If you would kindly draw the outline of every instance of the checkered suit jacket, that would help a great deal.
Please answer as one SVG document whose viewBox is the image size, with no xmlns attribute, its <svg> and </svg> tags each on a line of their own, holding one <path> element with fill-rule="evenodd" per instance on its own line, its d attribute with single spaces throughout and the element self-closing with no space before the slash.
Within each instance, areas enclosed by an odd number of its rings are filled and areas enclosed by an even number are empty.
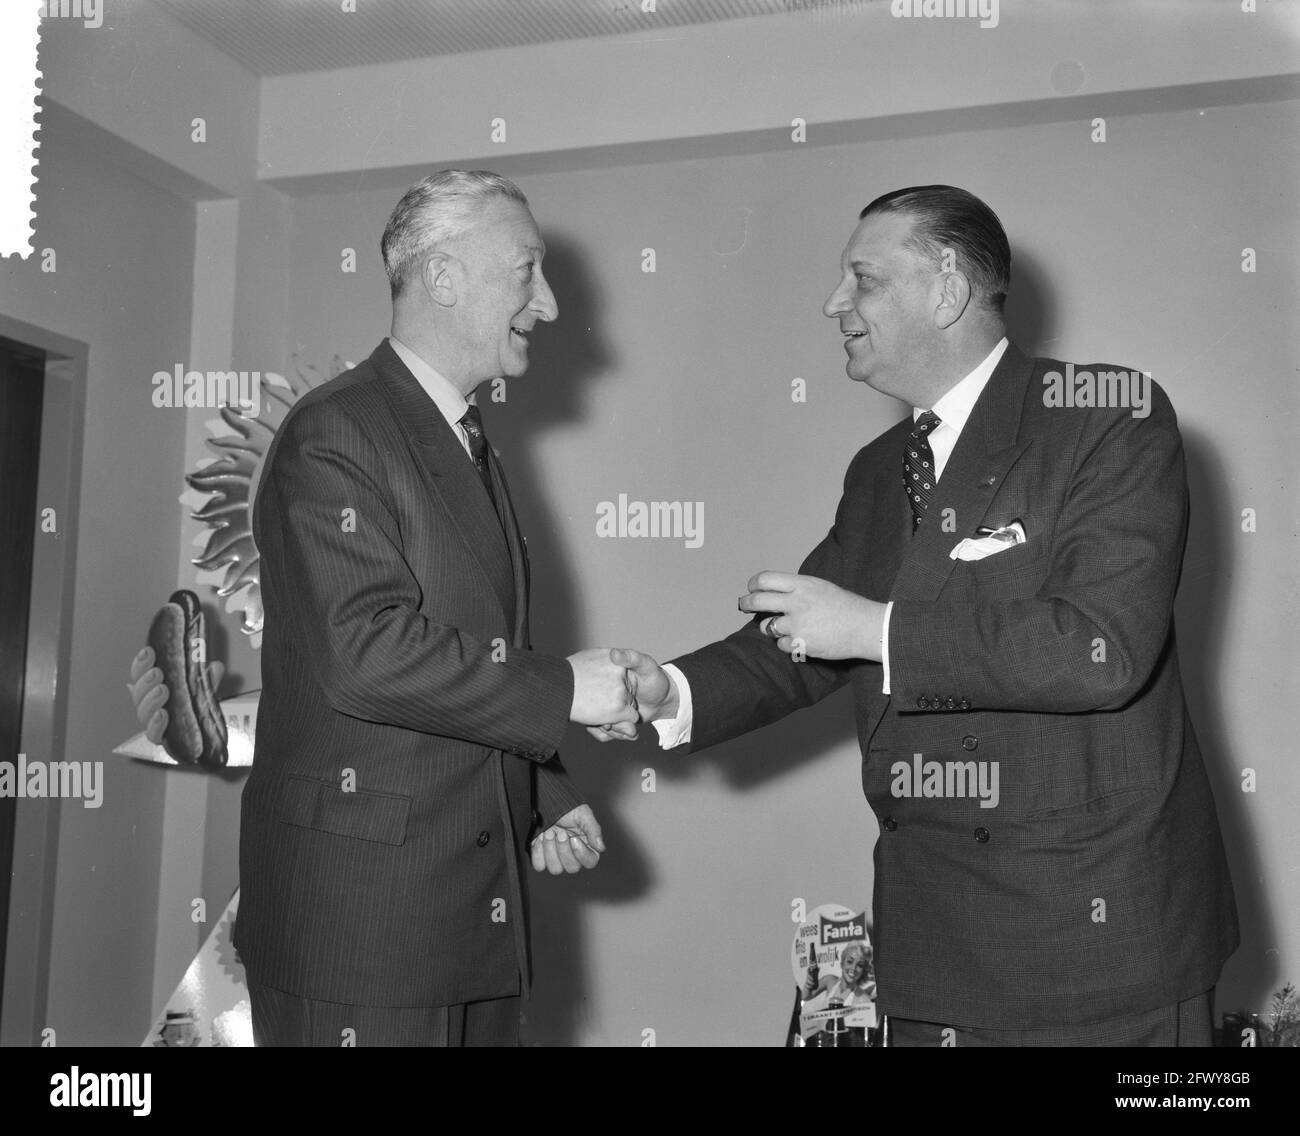
<svg viewBox="0 0 1300 1136">
<path fill-rule="evenodd" d="M 1187 496 L 1181 440 L 1171 404 L 1155 385 L 1148 418 L 1124 410 L 1045 407 L 1043 376 L 1063 363 L 1029 358 L 1010 344 L 966 423 L 916 536 L 901 483 L 901 458 L 911 419 L 898 423 L 859 452 L 848 469 L 834 526 L 800 569 L 868 597 L 894 601 L 889 630 L 891 695 L 883 695 L 880 663 L 791 661 L 751 623 L 727 639 L 675 661 L 690 682 L 694 703 L 693 748 L 712 745 L 811 704 L 846 682 L 854 691 L 864 790 L 882 830 L 875 851 L 874 934 L 881 1010 L 895 1016 L 991 1029 L 1091 1022 L 1176 1002 L 1211 988 L 1238 940 L 1234 901 L 1213 800 L 1179 679 L 1172 611 L 1186 534 Z M 917 756 L 969 771 L 971 762 L 998 763 L 1000 796 L 995 808 L 982 807 L 978 796 L 911 796 L 897 771 Z M 1016 520 L 1024 524 L 1026 542 L 976 562 L 953 560 L 948 553 L 961 538 Z"/>
<path fill-rule="evenodd" d="M 529 979 L 522 863 L 528 835 L 580 803 L 555 756 L 572 704 L 573 676 L 567 661 L 529 650 L 527 553 L 512 512 L 504 531 L 476 471 L 441 413 L 385 340 L 367 361 L 303 397 L 288 414 L 269 451 L 253 514 L 265 609 L 263 679 L 254 764 L 242 798 L 241 901 L 235 939 L 252 980 L 299 996 L 373 1006 L 433 1006 L 516 994 Z M 495 457 L 490 461 L 498 501 L 510 500 Z"/>
</svg>

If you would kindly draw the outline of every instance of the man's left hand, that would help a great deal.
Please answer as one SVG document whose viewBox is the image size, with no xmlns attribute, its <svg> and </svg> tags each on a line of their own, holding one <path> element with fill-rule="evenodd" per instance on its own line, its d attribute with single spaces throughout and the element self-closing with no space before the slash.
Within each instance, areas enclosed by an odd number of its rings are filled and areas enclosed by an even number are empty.
<svg viewBox="0 0 1300 1136">
<path fill-rule="evenodd" d="M 553 825 L 536 836 L 531 843 L 531 862 L 536 871 L 548 871 L 552 874 L 575 873 L 584 868 L 590 869 L 596 866 L 605 847 L 600 827 L 590 807 L 584 804 L 568 812 Z"/>
<path fill-rule="evenodd" d="M 763 570 L 748 581 L 748 594 L 740 598 L 738 607 L 743 612 L 772 615 L 762 621 L 762 630 L 774 639 L 778 648 L 790 655 L 798 649 L 806 656 L 829 660 L 857 658 L 880 661 L 882 656 L 881 638 L 885 605 L 863 597 L 817 577 Z"/>
</svg>

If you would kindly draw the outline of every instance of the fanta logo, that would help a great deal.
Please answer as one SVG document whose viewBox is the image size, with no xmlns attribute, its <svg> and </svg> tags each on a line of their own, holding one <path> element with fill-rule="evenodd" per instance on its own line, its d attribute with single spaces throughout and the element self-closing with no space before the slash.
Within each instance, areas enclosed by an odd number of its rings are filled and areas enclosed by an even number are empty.
<svg viewBox="0 0 1300 1136">
<path fill-rule="evenodd" d="M 826 944 L 866 938 L 866 931 L 864 919 L 856 915 L 844 920 L 831 920 L 822 915 L 821 920 L 821 943 Z"/>
</svg>

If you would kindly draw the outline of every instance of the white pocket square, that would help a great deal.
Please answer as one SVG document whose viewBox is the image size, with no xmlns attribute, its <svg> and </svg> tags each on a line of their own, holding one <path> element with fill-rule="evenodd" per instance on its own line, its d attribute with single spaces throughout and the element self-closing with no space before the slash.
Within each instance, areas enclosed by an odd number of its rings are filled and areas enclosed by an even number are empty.
<svg viewBox="0 0 1300 1136">
<path fill-rule="evenodd" d="M 1027 538 L 1022 523 L 1017 520 L 994 530 L 978 529 L 976 537 L 962 539 L 949 553 L 950 558 L 959 560 L 976 561 L 1026 542 Z"/>
</svg>

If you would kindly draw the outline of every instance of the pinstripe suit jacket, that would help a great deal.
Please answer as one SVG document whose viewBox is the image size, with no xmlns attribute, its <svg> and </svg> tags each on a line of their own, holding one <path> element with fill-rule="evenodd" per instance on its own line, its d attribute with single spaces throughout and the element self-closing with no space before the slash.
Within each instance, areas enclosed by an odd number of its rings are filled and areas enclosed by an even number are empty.
<svg viewBox="0 0 1300 1136">
<path fill-rule="evenodd" d="M 793 663 L 751 624 L 727 639 L 677 660 L 694 693 L 694 748 L 714 744 L 813 703 L 847 681 L 854 691 L 864 790 L 882 829 L 875 850 L 874 934 L 881 1009 L 899 1017 L 993 1029 L 1083 1023 L 1171 1004 L 1211 987 L 1238 940 L 1235 906 L 1211 791 L 1186 708 L 1174 642 L 1172 610 L 1186 535 L 1187 496 L 1181 440 L 1172 406 L 1154 384 L 1150 417 L 1135 418 L 1129 410 L 1045 407 L 1043 375 L 1063 363 L 1029 358 L 1010 344 L 973 410 L 945 469 L 925 521 L 914 536 L 901 478 L 902 450 L 912 422 L 905 419 L 864 448 L 850 464 L 834 526 L 800 569 L 873 599 L 894 601 L 889 632 L 891 695 L 882 695 L 882 667 L 869 661 Z M 948 553 L 961 537 L 1020 519 L 1028 541 L 978 562 L 952 560 Z M 925 796 L 900 775 L 919 755 L 957 773 L 943 796 Z M 1000 795 L 996 808 L 960 791 L 973 762 L 998 763 Z"/>
<path fill-rule="evenodd" d="M 529 981 L 522 857 L 531 828 L 550 823 L 580 802 L 555 756 L 570 710 L 574 681 L 567 661 L 529 650 L 527 553 L 512 513 L 504 532 L 473 465 L 438 409 L 385 340 L 367 361 L 303 397 L 287 415 L 268 454 L 253 513 L 265 605 L 263 679 L 254 764 L 242 798 L 241 903 L 235 939 L 252 980 L 301 996 L 374 1006 L 433 1006 L 515 994 Z M 490 454 L 497 499 L 509 501 L 500 466 Z"/>
</svg>

